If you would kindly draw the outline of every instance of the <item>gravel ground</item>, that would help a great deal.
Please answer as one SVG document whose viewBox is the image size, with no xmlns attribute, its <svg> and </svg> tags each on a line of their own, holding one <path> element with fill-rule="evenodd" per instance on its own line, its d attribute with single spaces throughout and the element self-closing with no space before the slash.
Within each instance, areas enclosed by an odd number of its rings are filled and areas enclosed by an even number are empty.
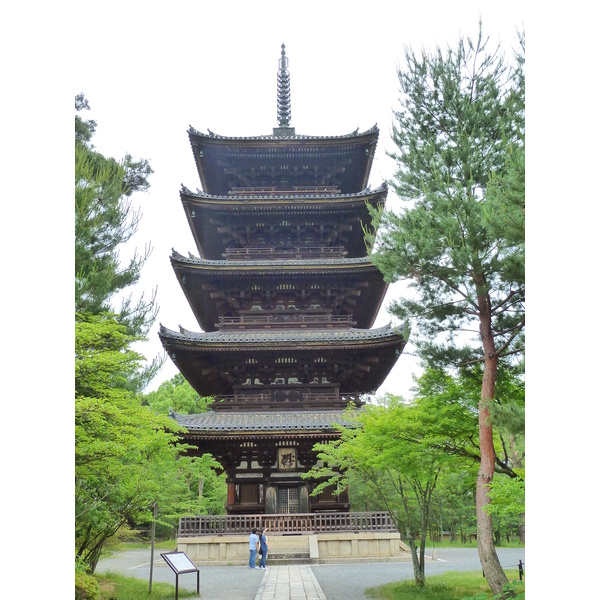
<svg viewBox="0 0 600 600">
<path fill-rule="evenodd" d="M 311 565 L 312 571 L 328 600 L 368 600 L 365 589 L 413 577 L 411 561 L 381 563 L 354 563 Z M 265 571 L 251 570 L 244 566 L 211 566 L 199 565 L 201 597 L 208 600 L 254 600 L 265 575 Z M 448 571 L 467 570 L 471 571 L 481 569 L 476 549 L 443 548 L 436 551 L 436 560 L 427 559 L 425 570 L 426 577 Z M 98 573 L 113 571 L 149 581 L 150 569 L 150 550 L 130 550 L 100 561 L 97 568 Z M 155 549 L 152 582 L 164 581 L 174 585 L 176 575 Z M 508 569 L 516 568 L 520 559 L 525 564 L 525 548 L 496 548 L 502 566 Z M 196 590 L 197 578 L 195 573 L 179 574 L 179 589 Z"/>
<path fill-rule="evenodd" d="M 333 565 L 312 565 L 312 570 L 328 600 L 365 600 L 369 598 L 364 592 L 367 588 L 380 586 L 384 584 L 413 578 L 412 561 L 404 561 L 393 563 L 360 563 Z M 472 571 L 482 569 L 476 549 L 466 549 L 452 548 L 436 550 L 437 560 L 427 559 L 425 569 L 425 577 L 440 574 L 446 571 Z M 525 548 L 497 548 L 497 553 L 503 568 L 517 568 L 519 559 L 525 562 Z M 427 550 L 427 555 L 431 556 L 431 552 Z"/>
</svg>

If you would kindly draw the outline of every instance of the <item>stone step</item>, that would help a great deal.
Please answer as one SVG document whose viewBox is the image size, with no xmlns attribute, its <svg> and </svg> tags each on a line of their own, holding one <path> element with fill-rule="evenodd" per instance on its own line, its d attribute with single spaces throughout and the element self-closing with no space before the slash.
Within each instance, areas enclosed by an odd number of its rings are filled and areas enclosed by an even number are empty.
<svg viewBox="0 0 600 600">
<path fill-rule="evenodd" d="M 277 565 L 296 564 L 310 564 L 311 562 L 310 558 L 308 553 L 303 552 L 299 553 L 291 553 L 269 553 L 267 556 L 267 564 Z"/>
</svg>

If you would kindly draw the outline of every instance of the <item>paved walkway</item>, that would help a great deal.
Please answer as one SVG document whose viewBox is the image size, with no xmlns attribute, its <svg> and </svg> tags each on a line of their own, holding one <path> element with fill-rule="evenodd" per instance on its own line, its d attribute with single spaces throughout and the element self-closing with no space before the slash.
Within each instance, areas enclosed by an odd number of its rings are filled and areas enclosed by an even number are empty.
<svg viewBox="0 0 600 600">
<path fill-rule="evenodd" d="M 283 565 L 268 568 L 263 579 L 254 600 L 327 600 L 312 570 L 309 565 Z"/>
<path fill-rule="evenodd" d="M 410 559 L 386 563 L 361 563 L 269 565 L 266 571 L 249 569 L 247 565 L 200 565 L 200 600 L 368 600 L 366 589 L 414 577 Z M 449 570 L 481 571 L 477 549 L 468 549 L 439 549 L 426 560 L 426 577 L 440 574 Z M 115 572 L 149 581 L 150 571 L 150 550 L 137 549 L 128 551 L 100 560 L 97 573 Z M 155 552 L 152 575 L 152 582 L 165 582 L 175 586 L 176 576 L 156 550 Z M 496 548 L 503 568 L 516 569 L 519 560 L 525 561 L 525 548 Z M 196 592 L 197 578 L 195 572 L 179 575 L 179 588 Z M 199 597 L 195 594 L 190 599 Z"/>
</svg>

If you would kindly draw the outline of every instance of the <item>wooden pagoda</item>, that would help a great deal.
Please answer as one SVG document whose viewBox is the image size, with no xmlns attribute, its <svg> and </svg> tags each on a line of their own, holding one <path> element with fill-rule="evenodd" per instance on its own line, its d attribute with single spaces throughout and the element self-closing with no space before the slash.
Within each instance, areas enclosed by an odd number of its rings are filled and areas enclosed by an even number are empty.
<svg viewBox="0 0 600 600">
<path fill-rule="evenodd" d="M 362 406 L 364 395 L 375 391 L 383 382 L 407 344 L 403 333 L 392 327 L 372 328 L 388 286 L 370 260 L 362 229 L 371 227 L 367 206 L 384 204 L 387 193 L 386 185 L 370 190 L 368 180 L 378 136 L 378 127 L 341 136 L 308 136 L 296 134 L 291 122 L 289 73 L 283 44 L 278 74 L 278 125 L 271 135 L 238 138 L 202 133 L 191 127 L 188 133 L 203 191 L 193 192 L 183 186 L 179 194 L 199 255 L 172 253 L 171 262 L 176 276 L 200 326 L 201 332 L 169 330 L 161 325 L 159 335 L 168 355 L 199 395 L 215 397 L 210 412 L 191 415 L 171 414 L 187 431 L 183 438 L 201 454 L 209 452 L 223 465 L 228 481 L 227 514 L 313 513 L 349 510 L 348 493 L 331 490 L 316 497 L 311 496 L 311 484 L 300 477 L 316 463 L 312 445 L 337 437 L 333 424 L 343 422 L 343 412 L 350 402 Z"/>
</svg>

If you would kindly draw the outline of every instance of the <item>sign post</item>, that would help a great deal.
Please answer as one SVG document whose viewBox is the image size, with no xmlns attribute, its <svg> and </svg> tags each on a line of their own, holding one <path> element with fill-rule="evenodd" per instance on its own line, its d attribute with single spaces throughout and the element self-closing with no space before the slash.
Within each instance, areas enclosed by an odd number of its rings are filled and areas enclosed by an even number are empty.
<svg viewBox="0 0 600 600">
<path fill-rule="evenodd" d="M 149 593 L 151 593 L 152 589 L 153 568 L 154 558 L 155 533 L 155 527 L 157 512 L 157 502 L 154 502 L 153 507 L 153 517 L 151 533 L 151 556 L 150 563 L 149 586 Z"/>
<path fill-rule="evenodd" d="M 161 556 L 167 563 L 176 575 L 176 593 L 175 600 L 178 600 L 178 578 L 179 574 L 195 572 L 197 573 L 197 593 L 200 594 L 199 584 L 200 580 L 199 574 L 199 570 L 192 562 L 184 552 L 171 552 L 169 553 L 161 553 Z"/>
</svg>

